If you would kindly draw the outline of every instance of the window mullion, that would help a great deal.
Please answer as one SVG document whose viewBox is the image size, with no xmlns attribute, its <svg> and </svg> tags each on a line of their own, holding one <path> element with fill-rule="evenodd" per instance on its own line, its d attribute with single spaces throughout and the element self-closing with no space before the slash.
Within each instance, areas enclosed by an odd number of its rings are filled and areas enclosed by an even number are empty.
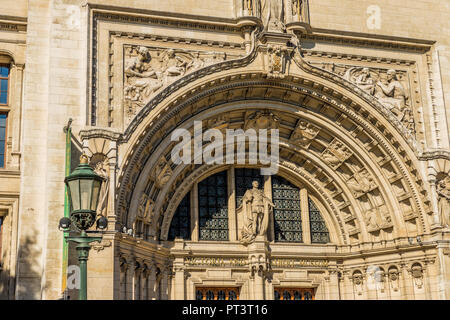
<svg viewBox="0 0 450 320">
<path fill-rule="evenodd" d="M 303 188 L 301 189 L 300 190 L 300 204 L 301 210 L 302 224 L 303 238 L 303 242 L 306 244 L 311 244 L 310 222 L 309 213 L 308 198 L 308 194 L 307 189 Z"/>
</svg>

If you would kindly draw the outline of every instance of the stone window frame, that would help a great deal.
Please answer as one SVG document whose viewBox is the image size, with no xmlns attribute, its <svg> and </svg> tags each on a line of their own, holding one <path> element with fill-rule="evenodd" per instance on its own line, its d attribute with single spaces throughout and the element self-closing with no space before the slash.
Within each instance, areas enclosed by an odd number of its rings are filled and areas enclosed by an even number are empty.
<svg viewBox="0 0 450 320">
<path fill-rule="evenodd" d="M 324 217 L 324 213 L 327 212 L 325 208 L 315 195 L 304 186 L 300 185 L 284 176 L 279 175 L 300 189 L 301 220 L 303 237 L 303 242 L 281 242 L 275 241 L 274 218 L 271 214 L 269 218 L 269 224 L 267 236 L 270 242 L 280 244 L 310 244 L 317 245 L 330 244 L 333 240 L 330 227 L 327 221 Z M 234 242 L 239 241 L 240 228 L 238 231 L 238 226 L 242 226 L 241 217 L 237 215 L 236 208 L 237 202 L 236 198 L 235 173 L 235 169 L 244 168 L 254 168 L 250 166 L 232 166 L 226 169 L 221 168 L 216 171 L 210 172 L 196 180 L 190 192 L 190 229 L 191 235 L 190 239 L 185 239 L 185 241 L 198 242 L 208 242 L 211 240 L 199 240 L 199 216 L 198 193 L 198 183 L 211 176 L 220 172 L 226 171 L 227 178 L 228 204 L 228 241 Z M 312 243 L 310 227 L 310 214 L 309 210 L 308 199 L 312 201 L 320 212 L 329 234 L 329 242 L 325 243 Z M 265 176 L 263 184 L 265 194 L 272 200 L 272 183 L 271 176 Z"/>
</svg>

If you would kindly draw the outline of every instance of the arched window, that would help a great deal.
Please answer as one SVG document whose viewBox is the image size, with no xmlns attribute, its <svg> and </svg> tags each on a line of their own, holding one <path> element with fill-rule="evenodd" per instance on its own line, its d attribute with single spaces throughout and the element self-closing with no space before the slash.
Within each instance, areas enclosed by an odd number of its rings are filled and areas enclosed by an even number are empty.
<svg viewBox="0 0 450 320">
<path fill-rule="evenodd" d="M 291 184 L 289 181 L 279 176 L 272 176 L 272 199 L 275 206 L 273 210 L 274 218 L 275 241 L 294 242 L 302 242 L 302 228 L 300 200 L 300 189 Z"/>
<path fill-rule="evenodd" d="M 310 221 L 311 243 L 326 243 L 330 242 L 329 233 L 324 220 L 319 210 L 309 196 L 308 198 L 309 217 Z"/>
<path fill-rule="evenodd" d="M 206 178 L 202 181 L 198 183 L 198 195 L 199 217 L 199 240 L 204 240 L 225 241 L 229 239 L 228 234 L 228 203 L 227 180 L 227 171 L 223 171 Z"/>
<path fill-rule="evenodd" d="M 168 240 L 173 240 L 177 237 L 187 240 L 191 240 L 190 211 L 190 193 L 188 193 L 183 199 L 178 206 L 174 214 L 169 231 Z"/>
</svg>

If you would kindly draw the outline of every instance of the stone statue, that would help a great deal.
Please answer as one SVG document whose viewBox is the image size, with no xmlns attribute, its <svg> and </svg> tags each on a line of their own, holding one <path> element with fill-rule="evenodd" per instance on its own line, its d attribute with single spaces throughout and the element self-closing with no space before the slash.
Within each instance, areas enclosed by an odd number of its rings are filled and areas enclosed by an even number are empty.
<svg viewBox="0 0 450 320">
<path fill-rule="evenodd" d="M 377 86 L 381 89 L 377 92 L 376 96 L 383 105 L 389 109 L 395 114 L 397 115 L 398 120 L 402 121 L 404 115 L 406 103 L 406 95 L 405 90 L 402 84 L 398 81 L 396 71 L 392 69 L 387 71 L 387 85 L 386 85 L 380 81 L 377 82 Z"/>
<path fill-rule="evenodd" d="M 107 158 L 103 160 L 105 161 L 101 161 L 96 164 L 94 171 L 100 176 L 104 179 L 101 188 L 99 196 L 99 198 L 97 206 L 97 214 L 106 217 L 107 213 L 108 200 L 109 192 L 109 163 Z"/>
<path fill-rule="evenodd" d="M 380 229 L 380 224 L 377 215 L 377 210 L 374 208 L 372 208 L 365 213 L 365 222 L 367 226 L 369 232 L 374 231 L 376 231 Z"/>
<path fill-rule="evenodd" d="M 265 31 L 280 32 L 285 32 L 285 26 L 283 22 L 284 18 L 284 0 L 260 0 L 261 15 L 264 25 Z"/>
<path fill-rule="evenodd" d="M 346 160 L 352 156 L 352 152 L 341 142 L 337 140 L 334 140 L 322 154 L 322 159 L 327 163 L 333 167 L 336 168 Z"/>
<path fill-rule="evenodd" d="M 438 205 L 439 213 L 441 218 L 441 222 L 444 227 L 450 227 L 450 176 L 447 175 L 444 179 L 439 180 L 437 183 Z"/>
<path fill-rule="evenodd" d="M 142 219 L 147 222 L 151 222 L 154 212 L 154 201 L 144 193 L 143 193 L 139 201 L 139 203 L 137 215 L 138 218 Z"/>
<path fill-rule="evenodd" d="M 269 215 L 274 205 L 270 199 L 264 195 L 264 191 L 258 188 L 259 184 L 256 180 L 252 184 L 253 188 L 245 192 L 241 205 L 237 210 L 243 212 L 243 220 L 244 224 L 241 233 L 241 238 L 240 240 L 245 246 L 253 242 L 257 236 L 265 236 L 268 228 Z"/>
<path fill-rule="evenodd" d="M 292 133 L 290 139 L 292 142 L 306 148 L 310 145 L 311 141 L 316 137 L 320 130 L 318 127 L 316 127 L 310 123 L 307 122 L 300 119 L 297 125 L 297 126 Z"/>
</svg>

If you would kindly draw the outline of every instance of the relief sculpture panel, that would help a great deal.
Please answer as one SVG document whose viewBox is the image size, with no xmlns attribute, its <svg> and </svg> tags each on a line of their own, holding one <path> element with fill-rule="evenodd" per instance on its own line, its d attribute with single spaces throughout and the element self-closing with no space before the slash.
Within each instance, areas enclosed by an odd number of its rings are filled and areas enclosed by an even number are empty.
<svg viewBox="0 0 450 320">
<path fill-rule="evenodd" d="M 357 86 L 361 90 L 375 98 L 386 108 L 392 112 L 401 123 L 413 134 L 415 133 L 415 125 L 413 109 L 411 101 L 411 87 L 409 84 L 408 72 L 403 70 L 399 70 L 346 65 L 331 63 L 327 63 L 311 62 L 311 64 L 318 67 L 338 75 Z"/>
<path fill-rule="evenodd" d="M 125 122 L 128 123 L 139 111 L 143 107 L 162 89 L 189 73 L 207 66 L 225 61 L 231 59 L 235 59 L 240 56 L 222 52 L 208 51 L 197 51 L 181 49 L 149 47 L 145 46 L 126 45 L 124 48 L 124 75 L 123 96 L 125 112 Z"/>
</svg>

